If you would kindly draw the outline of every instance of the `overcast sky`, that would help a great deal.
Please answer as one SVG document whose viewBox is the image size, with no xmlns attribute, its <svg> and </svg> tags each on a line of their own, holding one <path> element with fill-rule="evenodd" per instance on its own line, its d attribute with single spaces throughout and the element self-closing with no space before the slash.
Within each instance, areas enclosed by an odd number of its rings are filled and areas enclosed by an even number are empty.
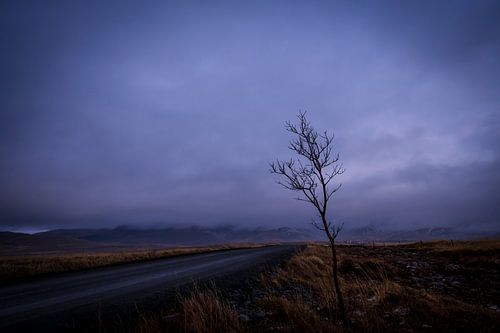
<svg viewBox="0 0 500 333">
<path fill-rule="evenodd" d="M 305 109 L 316 129 L 335 132 L 335 143 L 347 172 L 339 179 L 343 184 L 331 208 L 334 220 L 351 226 L 376 225 L 398 228 L 444 226 L 500 231 L 500 3 L 496 1 L 393 1 L 302 1 L 198 1 L 129 2 L 125 1 L 1 1 L 0 18 L 0 229 L 20 230 L 62 227 L 96 227 L 122 225 L 171 225 L 306 226 L 315 212 L 305 203 L 293 200 L 296 195 L 279 187 L 267 167 L 272 159 L 291 157 L 283 124 Z"/>
</svg>

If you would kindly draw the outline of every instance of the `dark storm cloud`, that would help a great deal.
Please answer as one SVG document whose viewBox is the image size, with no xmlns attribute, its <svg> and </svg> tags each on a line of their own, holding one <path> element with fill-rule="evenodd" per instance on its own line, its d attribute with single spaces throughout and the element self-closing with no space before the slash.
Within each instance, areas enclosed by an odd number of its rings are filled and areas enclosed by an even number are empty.
<svg viewBox="0 0 500 333">
<path fill-rule="evenodd" d="M 378 223 L 404 228 L 408 226 L 443 225 L 499 230 L 500 214 L 500 182 L 497 173 L 500 153 L 500 4 L 488 2 L 424 2 L 405 4 L 398 2 L 357 3 L 307 2 L 177 2 L 140 4 L 132 2 L 57 3 L 21 2 L 1 4 L 0 151 L 0 223 L 3 228 L 133 224 L 183 224 L 302 225 L 314 212 L 277 186 L 267 171 L 267 161 L 289 157 L 283 124 L 301 109 L 307 109 L 316 128 L 334 131 L 347 171 L 341 181 L 345 184 L 333 206 L 337 219 L 355 225 Z"/>
</svg>

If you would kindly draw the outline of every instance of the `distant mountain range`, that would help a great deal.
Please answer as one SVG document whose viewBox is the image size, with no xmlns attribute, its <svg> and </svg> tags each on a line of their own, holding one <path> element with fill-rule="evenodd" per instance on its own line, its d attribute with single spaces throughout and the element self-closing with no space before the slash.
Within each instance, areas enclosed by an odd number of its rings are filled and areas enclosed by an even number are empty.
<svg viewBox="0 0 500 333">
<path fill-rule="evenodd" d="M 49 231 L 39 234 L 65 236 L 70 237 L 85 241 L 96 242 L 116 243 L 134 245 L 150 245 L 173 246 L 184 245 L 188 246 L 197 245 L 217 244 L 233 242 L 261 242 L 302 241 L 310 240 L 313 236 L 312 232 L 305 229 L 297 229 L 286 227 L 271 229 L 264 228 L 246 229 L 231 227 L 197 227 L 197 226 L 182 228 L 140 229 L 124 226 L 111 229 L 61 229 Z"/>
<path fill-rule="evenodd" d="M 188 246 L 195 246 L 230 243 L 262 243 L 285 242 L 298 242 L 311 240 L 316 238 L 312 231 L 304 229 L 297 229 L 286 227 L 271 229 L 262 228 L 248 229 L 240 229 L 232 227 L 196 227 L 178 228 L 142 229 L 124 226 L 111 229 L 59 229 L 33 234 L 29 234 L 10 232 L 0 232 L 0 254 L 12 254 L 64 252 L 99 251 L 109 251 L 136 248 Z"/>
<path fill-rule="evenodd" d="M 77 252 L 88 251 L 97 251 L 101 249 L 109 249 L 108 244 L 100 244 L 72 237 L 61 235 L 43 233 L 33 234 L 28 234 L 12 232 L 0 232 L 0 255 L 13 255 L 22 254 L 45 253 Z"/>
<path fill-rule="evenodd" d="M 299 242 L 315 240 L 325 240 L 324 234 L 314 228 L 302 229 L 285 227 L 279 228 L 263 228 L 245 229 L 234 227 L 191 227 L 177 228 L 173 227 L 153 229 L 141 229 L 132 227 L 122 226 L 111 229 L 59 229 L 33 234 L 27 234 L 11 232 L 0 232 L 0 254 L 56 253 L 65 252 L 98 251 L 110 251 L 135 248 L 189 246 L 194 246 L 229 243 L 262 243 L 285 242 Z M 411 230 L 393 230 L 383 229 L 372 226 L 342 230 L 338 241 L 355 242 L 390 242 L 425 241 L 439 239 L 466 239 L 486 237 L 491 235 L 477 233 L 473 234 L 463 232 L 450 228 L 423 228 Z"/>
<path fill-rule="evenodd" d="M 496 238 L 500 237 L 500 234 L 496 233 L 490 233 L 475 231 L 469 231 L 457 228 L 437 227 L 429 227 L 403 230 L 405 229 L 397 229 L 381 228 L 374 226 L 366 226 L 358 228 L 344 230 L 339 236 L 339 240 L 344 241 L 371 242 L 405 242 L 420 241 L 443 240 L 469 240 L 485 238 Z"/>
</svg>

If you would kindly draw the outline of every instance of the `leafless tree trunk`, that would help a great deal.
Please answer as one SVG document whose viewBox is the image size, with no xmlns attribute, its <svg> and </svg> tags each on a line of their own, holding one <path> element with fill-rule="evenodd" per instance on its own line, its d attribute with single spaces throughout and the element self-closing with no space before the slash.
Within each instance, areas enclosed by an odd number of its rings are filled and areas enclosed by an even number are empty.
<svg viewBox="0 0 500 333">
<path fill-rule="evenodd" d="M 281 175 L 285 181 L 277 181 L 281 185 L 290 190 L 300 192 L 298 200 L 310 203 L 317 209 L 321 221 L 311 221 L 315 227 L 325 232 L 330 244 L 332 256 L 332 272 L 335 291 L 337 298 L 338 310 L 340 318 L 344 324 L 348 323 L 345 305 L 338 276 L 338 264 L 336 246 L 336 239 L 343 226 L 334 226 L 327 218 L 328 203 L 340 188 L 341 184 L 334 186 L 329 185 L 333 179 L 345 171 L 339 161 L 339 154 L 333 154 L 333 135 L 329 135 L 326 131 L 322 133 L 317 132 L 306 118 L 305 112 L 300 112 L 298 116 L 299 123 L 296 125 L 290 122 L 286 122 L 286 130 L 295 136 L 289 143 L 289 149 L 299 156 L 286 161 L 277 161 L 270 164 L 271 173 Z"/>
</svg>

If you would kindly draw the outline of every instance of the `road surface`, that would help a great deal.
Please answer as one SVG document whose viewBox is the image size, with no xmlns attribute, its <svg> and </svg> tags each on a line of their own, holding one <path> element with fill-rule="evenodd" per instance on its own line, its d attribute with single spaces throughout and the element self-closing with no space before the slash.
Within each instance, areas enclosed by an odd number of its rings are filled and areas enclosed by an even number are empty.
<svg viewBox="0 0 500 333">
<path fill-rule="evenodd" d="M 38 280 L 0 287 L 0 328 L 13 328 L 24 323 L 30 323 L 43 322 L 47 317 L 56 318 L 58 312 L 72 313 L 76 314 L 83 309 L 96 311 L 96 305 L 109 304 L 121 304 L 135 302 L 139 299 L 174 289 L 197 280 L 203 280 L 227 276 L 269 263 L 273 258 L 277 258 L 297 250 L 297 246 L 286 245 L 249 249 L 232 250 L 191 255 L 122 265 L 66 274 Z"/>
</svg>

